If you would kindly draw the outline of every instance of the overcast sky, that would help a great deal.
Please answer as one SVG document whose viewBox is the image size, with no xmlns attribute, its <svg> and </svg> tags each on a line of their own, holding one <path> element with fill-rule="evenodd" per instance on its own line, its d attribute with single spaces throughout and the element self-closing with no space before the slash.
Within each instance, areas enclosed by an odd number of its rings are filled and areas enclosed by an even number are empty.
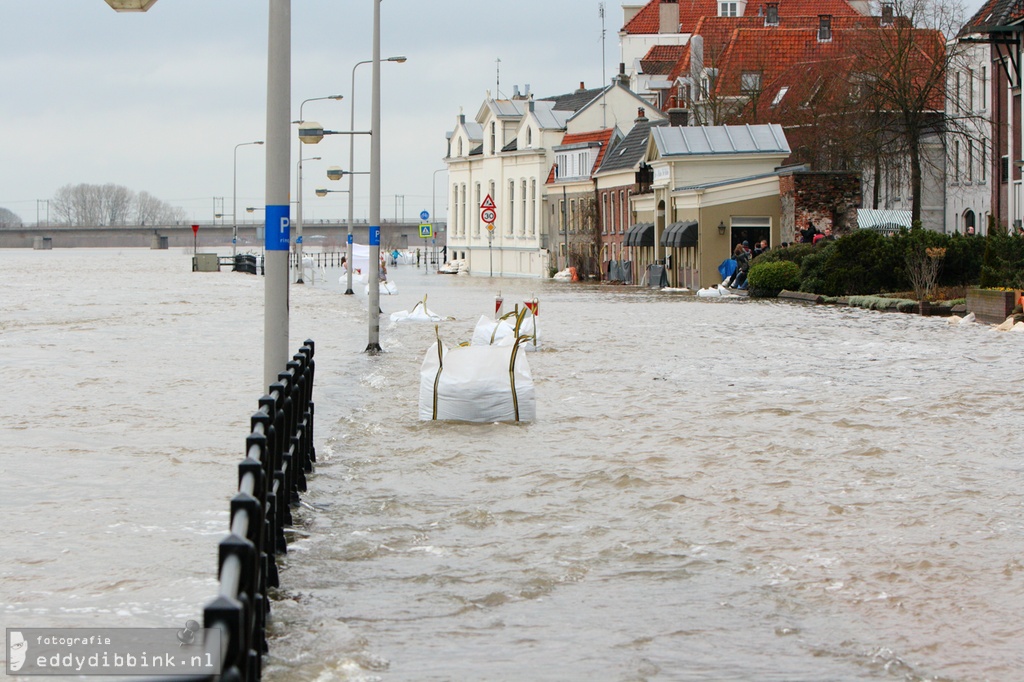
<svg viewBox="0 0 1024 682">
<path fill-rule="evenodd" d="M 268 4 L 262 0 L 159 0 L 148 13 L 117 14 L 102 0 L 1 0 L 0 19 L 0 207 L 12 210 L 29 224 L 45 218 L 45 201 L 64 185 L 112 183 L 151 194 L 185 210 L 190 220 L 211 220 L 214 212 L 232 213 L 235 145 L 265 138 L 267 24 Z M 543 97 L 606 84 L 619 68 L 618 31 L 622 24 L 621 2 L 606 2 L 603 22 L 597 0 L 519 0 L 513 3 L 473 0 L 383 0 L 381 56 L 405 55 L 406 64 L 382 64 L 382 219 L 416 220 L 423 209 L 447 217 L 443 174 L 438 174 L 436 200 L 433 195 L 434 170 L 444 168 L 445 134 L 452 129 L 461 109 L 471 121 L 489 91 L 511 96 L 514 85 Z M 345 130 L 350 126 L 353 65 L 371 57 L 372 0 L 292 0 L 292 118 L 297 120 L 302 100 L 343 93 L 345 100 L 306 103 L 303 118 L 319 121 L 326 129 Z M 317 146 L 304 146 L 304 157 L 321 156 L 323 160 L 304 162 L 304 220 L 346 217 L 347 194 L 314 195 L 316 187 L 347 188 L 347 179 L 329 185 L 327 166 L 348 167 L 347 136 L 328 136 Z M 264 146 L 238 147 L 237 196 L 239 222 L 255 219 L 243 207 L 264 205 Z M 355 103 L 356 129 L 368 128 L 370 109 L 370 64 L 357 68 Z M 367 216 L 367 177 L 356 176 L 356 217 Z M 369 145 L 366 137 L 356 138 L 356 172 L 369 169 Z M 298 155 L 297 138 L 291 154 L 293 170 Z M 973 13 L 982 0 L 970 0 L 968 10 Z"/>
<path fill-rule="evenodd" d="M 268 2 L 253 0 L 160 0 L 146 13 L 116 13 L 101 0 L 0 1 L 0 204 L 31 224 L 60 187 L 79 183 L 124 185 L 185 209 L 190 219 L 211 220 L 216 198 L 219 212 L 232 213 L 235 145 L 265 138 L 267 24 Z M 384 0 L 381 5 L 381 56 L 405 55 L 406 64 L 382 64 L 382 218 L 417 220 L 422 209 L 446 216 L 443 174 L 438 173 L 436 201 L 432 199 L 433 170 L 444 168 L 445 134 L 453 128 L 460 109 L 472 120 L 489 90 L 511 96 L 514 84 L 540 97 L 571 92 L 579 86 L 598 87 L 617 72 L 621 5 L 607 2 L 603 26 L 597 0 L 518 0 L 514 4 L 465 0 Z M 345 100 L 307 102 L 302 115 L 334 130 L 348 130 L 351 113 L 352 68 L 372 56 L 372 0 L 292 0 L 292 118 L 297 120 L 302 100 L 343 93 Z M 304 161 L 304 220 L 347 216 L 347 194 L 314 195 L 317 186 L 347 189 L 347 179 L 329 184 L 325 170 L 333 164 L 348 169 L 348 137 L 331 135 L 315 146 L 305 145 L 303 157 L 322 156 L 322 161 Z M 238 147 L 237 195 L 239 222 L 253 219 L 243 207 L 264 204 L 264 146 Z M 371 73 L 367 63 L 356 70 L 355 106 L 356 130 L 369 126 Z M 367 176 L 356 176 L 356 216 L 367 215 Z M 356 140 L 355 171 L 369 169 L 369 143 L 365 136 Z M 293 174 L 298 152 L 296 136 L 292 154 Z"/>
</svg>

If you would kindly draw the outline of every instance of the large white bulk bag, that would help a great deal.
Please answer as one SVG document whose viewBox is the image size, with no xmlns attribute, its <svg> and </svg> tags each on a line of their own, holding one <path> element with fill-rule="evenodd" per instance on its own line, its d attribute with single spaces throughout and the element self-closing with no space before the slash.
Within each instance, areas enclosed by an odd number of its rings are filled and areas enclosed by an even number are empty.
<svg viewBox="0 0 1024 682">
<path fill-rule="evenodd" d="M 506 314 L 494 321 L 482 315 L 476 324 L 471 341 L 471 345 L 509 345 L 515 342 L 519 337 L 526 337 L 522 347 L 527 350 L 536 350 L 539 346 L 539 332 L 536 322 L 536 316 L 530 308 L 526 307 Z"/>
<path fill-rule="evenodd" d="M 414 322 L 438 322 L 443 319 L 438 315 L 426 307 L 426 302 L 427 296 L 425 295 L 422 301 L 418 302 L 411 311 L 401 311 L 391 314 L 390 319 L 395 322 L 403 322 L 407 321 Z"/>
<path fill-rule="evenodd" d="M 424 420 L 455 420 L 471 422 L 514 422 L 535 420 L 536 410 L 533 381 L 525 354 L 520 352 L 521 339 L 509 345 L 468 345 L 448 348 L 439 338 L 426 353 L 420 372 L 419 419 Z"/>
</svg>

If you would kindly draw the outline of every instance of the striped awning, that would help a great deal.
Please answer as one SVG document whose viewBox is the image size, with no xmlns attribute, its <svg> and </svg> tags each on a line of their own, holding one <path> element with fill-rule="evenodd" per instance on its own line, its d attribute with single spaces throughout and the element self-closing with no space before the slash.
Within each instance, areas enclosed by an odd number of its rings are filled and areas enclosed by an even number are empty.
<svg viewBox="0 0 1024 682">
<path fill-rule="evenodd" d="M 662 246 L 679 248 L 696 246 L 698 239 L 698 225 L 697 221 L 685 221 L 672 223 L 666 227 L 665 231 L 661 235 L 660 243 Z"/>
<path fill-rule="evenodd" d="M 655 245 L 654 238 L 654 223 L 639 223 L 635 224 L 628 229 L 623 238 L 623 246 L 645 246 L 652 247 Z"/>
<path fill-rule="evenodd" d="M 859 228 L 864 229 L 887 230 L 896 230 L 902 227 L 910 229 L 912 225 L 912 212 L 908 210 L 857 209 L 857 223 Z"/>
</svg>

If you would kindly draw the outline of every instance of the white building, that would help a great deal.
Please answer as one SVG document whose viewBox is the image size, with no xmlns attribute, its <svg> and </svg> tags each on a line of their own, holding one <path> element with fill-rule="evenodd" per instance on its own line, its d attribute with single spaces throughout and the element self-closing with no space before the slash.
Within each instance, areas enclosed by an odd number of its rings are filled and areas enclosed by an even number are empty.
<svg viewBox="0 0 1024 682">
<path fill-rule="evenodd" d="M 991 91 L 992 85 L 989 70 L 991 63 L 991 46 L 986 43 L 965 43 L 957 47 L 959 54 L 952 62 L 947 81 L 947 117 L 950 122 L 947 131 L 946 205 L 944 227 L 946 233 L 966 233 L 972 226 L 978 235 L 986 234 L 991 207 L 992 184 L 990 176 L 992 132 Z"/>
<path fill-rule="evenodd" d="M 532 277 L 544 277 L 550 275 L 558 227 L 549 223 L 558 216 L 548 208 L 547 183 L 554 178 L 555 151 L 567 133 L 614 129 L 613 139 L 621 138 L 632 127 L 638 107 L 646 104 L 626 87 L 618 84 L 599 89 L 587 89 L 582 86 L 570 94 L 536 100 L 527 92 L 519 95 L 518 88 L 511 99 L 493 99 L 488 92 L 473 121 L 467 122 L 463 113 L 459 115 L 455 129 L 448 134 L 448 153 L 446 157 L 450 203 L 447 242 L 449 260 L 465 259 L 471 274 Z M 490 225 L 484 221 L 481 211 L 488 196 L 493 202 L 494 220 Z M 572 171 L 589 177 L 593 168 Z M 585 156 L 595 162 L 597 155 L 590 148 Z"/>
</svg>

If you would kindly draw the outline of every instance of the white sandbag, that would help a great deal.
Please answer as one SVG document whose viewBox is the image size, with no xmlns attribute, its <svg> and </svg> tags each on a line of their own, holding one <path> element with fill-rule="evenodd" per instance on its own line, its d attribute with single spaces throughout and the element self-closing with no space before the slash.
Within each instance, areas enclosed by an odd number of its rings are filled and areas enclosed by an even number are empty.
<svg viewBox="0 0 1024 682">
<path fill-rule="evenodd" d="M 498 345 L 510 345 L 516 338 L 514 327 L 505 317 L 497 320 L 491 320 L 485 316 L 481 316 L 474 329 L 470 344 L 475 346 Z"/>
<path fill-rule="evenodd" d="M 536 317 L 528 306 L 522 309 L 507 313 L 496 320 L 492 320 L 482 315 L 476 324 L 470 345 L 511 345 L 517 338 L 526 337 L 523 347 L 527 350 L 537 350 L 540 345 L 540 336 Z"/>
<path fill-rule="evenodd" d="M 398 287 L 393 281 L 388 280 L 379 283 L 379 291 L 380 295 L 398 295 Z M 369 284 L 367 283 L 364 290 L 367 295 L 369 294 Z"/>
<path fill-rule="evenodd" d="M 439 339 L 427 350 L 420 372 L 419 419 L 424 420 L 453 420 L 479 423 L 533 421 L 536 417 L 536 410 L 533 381 L 525 354 L 519 352 L 519 343 L 502 346 L 493 345 L 459 346 L 450 349 Z"/>
<path fill-rule="evenodd" d="M 417 303 L 411 311 L 401 311 L 391 314 L 390 319 L 395 322 L 438 322 L 442 320 L 441 316 L 426 308 L 426 294 L 423 300 Z"/>
</svg>

